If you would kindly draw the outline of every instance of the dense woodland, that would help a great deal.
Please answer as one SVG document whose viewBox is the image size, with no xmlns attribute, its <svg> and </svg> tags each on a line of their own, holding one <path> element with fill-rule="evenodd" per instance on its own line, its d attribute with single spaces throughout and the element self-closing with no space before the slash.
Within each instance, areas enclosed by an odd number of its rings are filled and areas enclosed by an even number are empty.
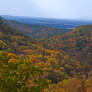
<svg viewBox="0 0 92 92">
<path fill-rule="evenodd" d="M 81 26 L 73 30 L 62 35 L 61 34 L 53 37 L 52 38 L 48 40 L 50 44 L 48 44 L 49 46 L 50 47 L 54 49 L 60 50 L 72 56 L 73 57 L 74 57 L 78 58 L 82 63 L 82 60 L 84 64 L 84 62 L 87 63 L 85 62 L 92 64 L 92 60 L 91 62 L 92 56 L 92 25 L 88 25 L 86 26 Z"/>
<path fill-rule="evenodd" d="M 33 37 L 25 35 L 23 31 L 22 34 L 19 29 L 13 27 L 15 25 L 14 22 L 12 27 L 10 26 L 13 24 L 7 24 L 11 21 L 7 22 L 2 18 L 0 18 L 0 92 L 92 92 L 92 62 L 92 47 L 91 49 L 92 41 L 92 25 L 82 26 L 81 26 L 77 28 L 72 31 L 68 32 L 65 33 L 65 31 L 52 28 L 49 28 L 48 33 L 46 35 L 48 36 L 45 36 L 46 31 L 45 30 L 42 34 L 43 35 L 38 35 L 42 32 L 39 28 L 39 34 L 35 37 L 40 39 L 33 39 Z M 21 32 L 24 24 L 16 24 L 17 26 L 22 25 Z M 50 31 L 51 29 L 51 33 L 49 37 L 49 31 Z M 45 28 L 46 30 L 48 29 L 46 26 Z M 57 31 L 63 31 L 61 32 L 57 33 L 59 32 Z M 26 28 L 28 27 L 25 24 Z"/>
<path fill-rule="evenodd" d="M 30 25 L 21 23 L 14 21 L 9 21 L 5 20 L 7 21 L 4 20 L 8 25 L 18 30 L 24 34 L 31 37 L 31 38 L 40 39 L 44 38 L 44 39 L 52 37 L 57 35 L 58 34 L 62 34 L 66 32 L 67 31 L 69 30 L 67 30 L 57 28 L 49 27 L 41 25 L 33 24 L 28 24 Z"/>
</svg>

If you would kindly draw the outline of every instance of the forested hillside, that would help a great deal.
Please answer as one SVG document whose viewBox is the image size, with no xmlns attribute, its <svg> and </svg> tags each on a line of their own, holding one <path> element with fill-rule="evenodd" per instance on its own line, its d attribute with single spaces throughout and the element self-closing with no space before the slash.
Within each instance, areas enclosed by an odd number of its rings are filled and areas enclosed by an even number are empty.
<svg viewBox="0 0 92 92">
<path fill-rule="evenodd" d="M 39 53 L 38 48 L 41 48 L 41 42 L 36 40 L 24 35 L 16 29 L 13 28 L 7 25 L 6 22 L 5 23 L 1 17 L 0 22 L 0 49 L 2 50 L 6 50 L 11 51 L 18 54 L 28 54 L 32 52 L 36 53 L 34 52 L 36 51 L 37 52 L 38 51 Z"/>
<path fill-rule="evenodd" d="M 89 60 L 91 57 L 91 51 L 90 53 L 91 45 L 91 25 L 83 27 L 80 27 L 70 32 L 63 35 L 54 37 L 49 39 L 50 43 L 45 43 L 48 45 L 46 45 L 38 40 L 33 39 L 30 37 L 26 36 L 18 30 L 17 30 L 6 23 L 4 19 L 0 18 L 0 92 L 91 92 L 92 88 L 92 66 L 91 61 L 89 64 Z M 69 47 L 70 48 L 69 51 L 73 53 L 72 48 L 74 51 L 75 48 L 79 51 L 74 52 L 78 55 L 82 55 L 79 53 L 85 53 L 82 51 L 87 51 L 88 55 L 90 58 L 85 62 L 78 58 L 78 57 L 79 56 L 75 57 L 66 49 Z M 83 43 L 81 42 L 78 45 L 80 48 L 74 47 L 76 46 L 73 41 L 76 41 L 78 38 L 80 42 L 83 41 Z M 62 47 L 65 46 L 67 47 L 67 48 Z M 90 47 L 89 51 L 88 48 L 88 47 Z M 86 42 L 85 40 L 86 38 Z M 48 47 L 49 45 L 49 49 Z"/>
<path fill-rule="evenodd" d="M 66 30 L 52 27 L 42 26 L 44 25 L 30 24 L 30 25 L 17 22 L 18 21 L 12 21 L 4 20 L 4 22 L 8 24 L 10 26 L 18 30 L 24 34 L 31 37 L 31 38 L 40 39 L 44 39 L 49 38 L 55 36 L 59 34 L 63 34 L 69 30 Z"/>
<path fill-rule="evenodd" d="M 73 57 L 76 57 L 80 60 L 84 62 L 82 63 L 87 62 L 92 63 L 91 61 L 92 57 L 92 25 L 89 25 L 85 26 L 81 26 L 75 29 L 70 32 L 66 33 L 63 35 L 59 35 L 54 37 L 48 40 L 50 41 L 49 47 L 53 48 L 54 49 L 60 50 L 66 53 L 67 53 Z"/>
</svg>

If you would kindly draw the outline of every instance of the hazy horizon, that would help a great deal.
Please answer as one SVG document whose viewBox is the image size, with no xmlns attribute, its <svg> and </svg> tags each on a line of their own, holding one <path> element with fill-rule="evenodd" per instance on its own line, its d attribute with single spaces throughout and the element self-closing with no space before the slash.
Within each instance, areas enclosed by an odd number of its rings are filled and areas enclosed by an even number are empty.
<svg viewBox="0 0 92 92">
<path fill-rule="evenodd" d="M 9 0 L 2 0 L 4 1 L 0 1 L 0 15 L 5 15 L 16 16 L 31 17 L 49 18 L 62 19 L 69 19 L 84 20 L 92 20 L 92 12 L 91 14 L 92 8 L 92 1 L 90 0 L 80 0 L 82 1 L 78 0 L 15 0 L 17 1 Z"/>
</svg>

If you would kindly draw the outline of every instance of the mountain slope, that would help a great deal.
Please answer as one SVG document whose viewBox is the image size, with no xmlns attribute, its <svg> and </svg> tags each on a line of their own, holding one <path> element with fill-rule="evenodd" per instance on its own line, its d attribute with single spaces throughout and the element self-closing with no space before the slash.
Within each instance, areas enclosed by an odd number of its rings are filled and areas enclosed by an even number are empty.
<svg viewBox="0 0 92 92">
<path fill-rule="evenodd" d="M 34 38 L 38 39 L 39 37 L 39 39 L 52 37 L 57 35 L 58 34 L 62 34 L 66 32 L 65 30 L 57 28 L 44 26 L 40 25 L 31 24 L 29 25 L 21 23 L 14 21 L 7 21 L 6 23 L 10 26 L 18 30 L 26 35 L 32 37 L 30 38 Z"/>
<path fill-rule="evenodd" d="M 19 54 L 19 53 L 22 54 L 28 54 L 32 52 L 33 50 L 33 52 L 37 52 L 38 48 L 40 48 L 41 44 L 41 42 L 37 40 L 32 39 L 29 37 L 22 34 L 22 33 L 15 29 L 7 25 L 7 24 L 4 19 L 0 17 L 0 48 L 1 50 L 5 49 L 3 50 L 7 49 L 6 50 L 12 51 Z"/>
<path fill-rule="evenodd" d="M 92 55 L 92 25 L 89 25 L 85 26 L 81 26 L 75 29 L 70 32 L 67 33 L 63 35 L 59 35 L 54 37 L 51 39 L 50 38 L 50 42 L 49 47 L 60 50 L 71 55 L 71 56 L 76 57 L 80 60 L 84 61 L 88 61 L 86 62 L 90 61 L 91 63 Z"/>
</svg>

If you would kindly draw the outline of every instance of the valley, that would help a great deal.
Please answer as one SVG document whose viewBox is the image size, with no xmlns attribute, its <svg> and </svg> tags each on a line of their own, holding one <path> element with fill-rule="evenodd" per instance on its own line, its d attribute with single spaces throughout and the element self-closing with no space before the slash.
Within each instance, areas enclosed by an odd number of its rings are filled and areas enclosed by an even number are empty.
<svg viewBox="0 0 92 92">
<path fill-rule="evenodd" d="M 75 27 L 68 30 L 68 28 L 62 28 L 56 27 L 37 24 L 34 24 L 35 22 L 32 24 L 27 23 L 27 24 L 20 21 L 11 20 L 7 20 L 1 17 L 0 18 L 0 91 L 3 92 L 91 92 L 92 88 L 92 25 L 90 24 L 81 26 L 81 25 L 76 28 Z"/>
</svg>

